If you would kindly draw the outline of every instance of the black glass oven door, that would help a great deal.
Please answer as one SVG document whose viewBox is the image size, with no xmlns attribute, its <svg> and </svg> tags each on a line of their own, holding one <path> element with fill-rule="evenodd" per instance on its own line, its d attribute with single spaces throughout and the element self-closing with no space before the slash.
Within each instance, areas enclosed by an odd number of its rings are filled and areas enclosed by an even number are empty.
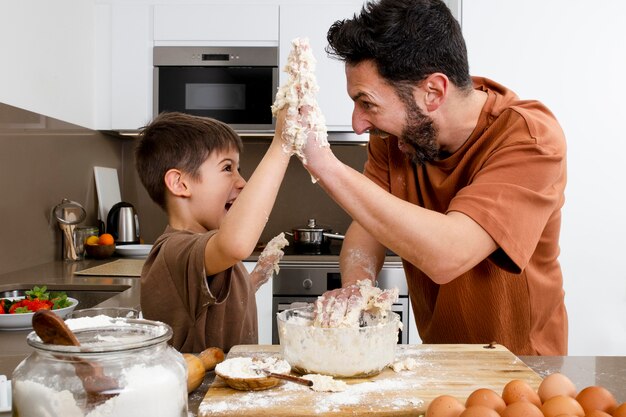
<svg viewBox="0 0 626 417">
<path fill-rule="evenodd" d="M 267 127 L 271 127 L 273 123 L 271 109 L 275 94 L 276 67 L 169 67 L 163 66 L 159 68 L 158 81 L 158 113 L 165 111 L 178 111 L 199 116 L 211 117 L 232 125 L 257 125 Z"/>
</svg>

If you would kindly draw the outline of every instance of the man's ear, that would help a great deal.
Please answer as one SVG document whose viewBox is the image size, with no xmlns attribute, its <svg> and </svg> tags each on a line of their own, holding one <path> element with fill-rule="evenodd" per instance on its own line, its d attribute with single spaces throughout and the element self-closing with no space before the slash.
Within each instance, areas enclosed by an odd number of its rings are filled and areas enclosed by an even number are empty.
<svg viewBox="0 0 626 417">
<path fill-rule="evenodd" d="M 171 169 L 166 172 L 164 177 L 165 185 L 173 195 L 182 197 L 186 197 L 190 196 L 190 191 L 185 177 L 181 171 L 177 169 Z"/>
<path fill-rule="evenodd" d="M 444 73 L 433 73 L 426 78 L 422 83 L 421 88 L 425 92 L 423 100 L 424 105 L 427 111 L 430 112 L 436 111 L 445 101 L 447 97 L 449 85 L 449 79 Z"/>
</svg>

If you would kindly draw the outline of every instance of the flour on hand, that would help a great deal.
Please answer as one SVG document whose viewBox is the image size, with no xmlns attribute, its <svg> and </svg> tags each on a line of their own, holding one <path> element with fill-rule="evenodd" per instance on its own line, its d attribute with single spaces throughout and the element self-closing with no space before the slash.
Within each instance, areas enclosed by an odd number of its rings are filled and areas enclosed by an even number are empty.
<svg viewBox="0 0 626 417">
<path fill-rule="evenodd" d="M 351 328 L 375 325 L 383 321 L 391 310 L 391 306 L 398 298 L 398 288 L 383 290 L 373 286 L 371 280 L 360 280 L 356 284 L 327 293 L 317 298 L 315 309 L 315 316 L 313 325 L 319 327 L 346 327 Z"/>
</svg>

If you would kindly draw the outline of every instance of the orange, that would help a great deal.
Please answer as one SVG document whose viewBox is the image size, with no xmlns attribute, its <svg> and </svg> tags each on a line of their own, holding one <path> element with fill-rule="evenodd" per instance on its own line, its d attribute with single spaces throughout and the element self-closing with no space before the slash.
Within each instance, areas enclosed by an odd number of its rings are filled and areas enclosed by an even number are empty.
<svg viewBox="0 0 626 417">
<path fill-rule="evenodd" d="M 114 239 L 112 235 L 107 233 L 104 234 L 100 235 L 98 244 L 99 243 L 101 245 L 113 245 L 114 243 Z"/>
<path fill-rule="evenodd" d="M 94 235 L 92 235 L 87 238 L 85 242 L 88 245 L 98 245 L 99 243 L 99 237 Z"/>
</svg>

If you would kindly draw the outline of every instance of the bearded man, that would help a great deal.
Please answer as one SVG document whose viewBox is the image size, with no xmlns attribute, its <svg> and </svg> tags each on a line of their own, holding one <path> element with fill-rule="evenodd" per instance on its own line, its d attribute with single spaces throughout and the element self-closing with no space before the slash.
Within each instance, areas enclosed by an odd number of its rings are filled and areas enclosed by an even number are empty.
<svg viewBox="0 0 626 417">
<path fill-rule="evenodd" d="M 500 343 L 517 355 L 567 355 L 567 321 L 561 268 L 558 261 L 560 225 L 566 179 L 566 147 L 564 135 L 554 115 L 540 101 L 520 100 L 514 92 L 486 78 L 470 77 L 466 48 L 459 24 L 441 0 L 382 0 L 366 4 L 359 15 L 334 23 L 328 33 L 328 52 L 345 62 L 347 90 L 354 103 L 352 122 L 355 133 L 370 133 L 364 176 L 341 163 L 328 147 L 319 147 L 311 140 L 305 148 L 306 168 L 353 219 L 343 244 L 340 260 L 343 288 L 323 295 L 329 311 L 345 310 L 357 280 L 368 279 L 374 281 L 384 261 L 386 247 L 402 257 L 417 327 L 423 343 Z"/>
</svg>

